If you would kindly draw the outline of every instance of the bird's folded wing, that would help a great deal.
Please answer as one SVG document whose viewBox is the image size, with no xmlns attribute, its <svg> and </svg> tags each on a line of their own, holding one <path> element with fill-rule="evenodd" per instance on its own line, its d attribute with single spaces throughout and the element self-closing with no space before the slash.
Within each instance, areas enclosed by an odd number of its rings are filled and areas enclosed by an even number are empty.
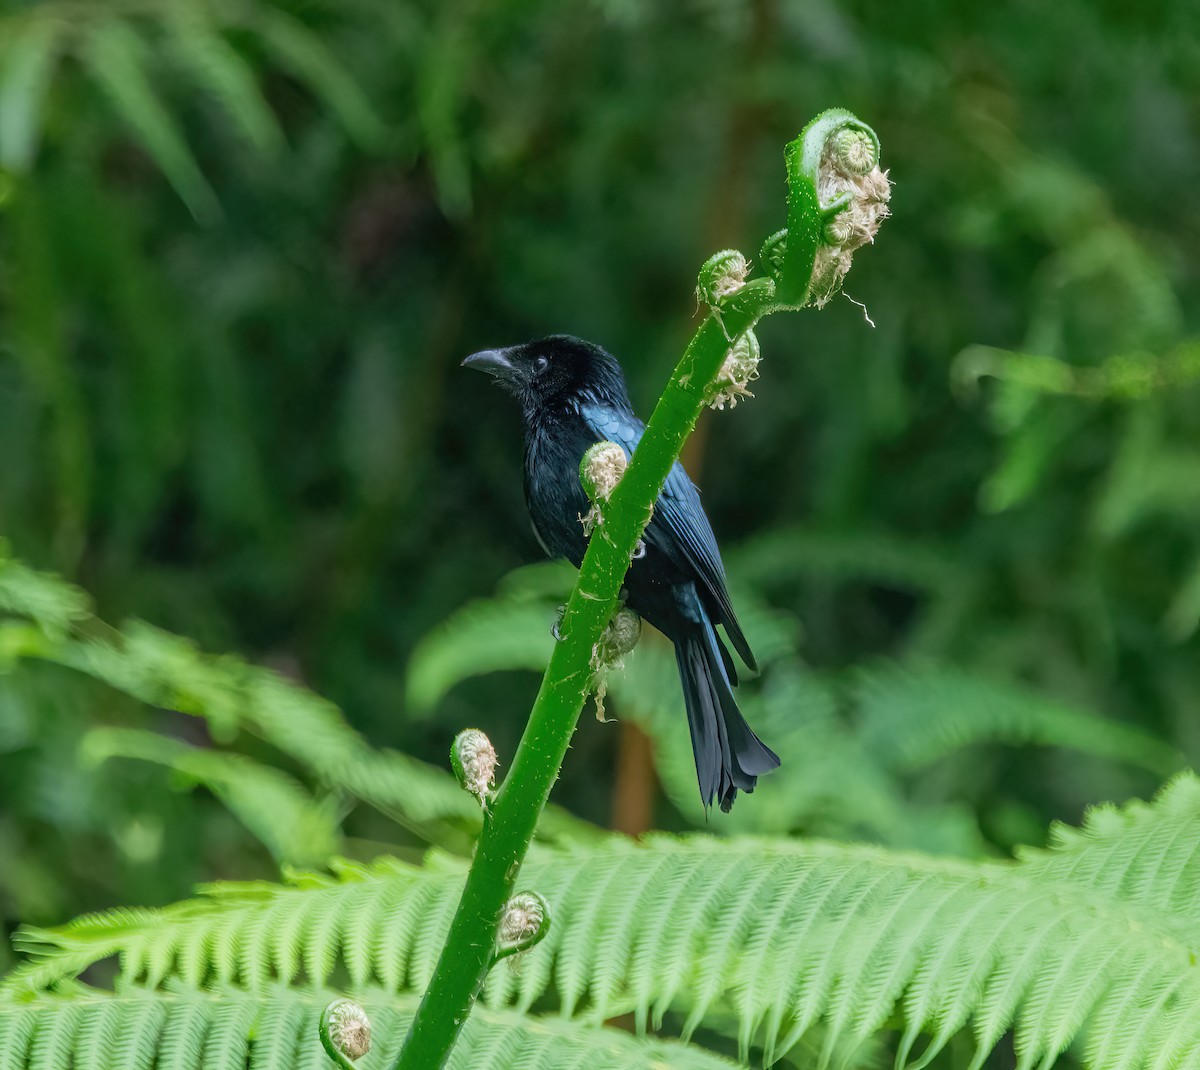
<svg viewBox="0 0 1200 1070">
<path fill-rule="evenodd" d="M 676 462 L 668 475 L 646 532 L 646 541 L 681 567 L 691 566 L 702 588 L 719 612 L 719 619 L 739 655 L 752 671 L 757 671 L 757 663 L 737 620 L 727 588 L 725 574 L 716 539 L 701 503 L 698 491 L 680 463 Z M 645 426 L 637 418 L 605 406 L 586 406 L 581 412 L 596 434 L 598 440 L 616 441 L 631 455 L 642 435 Z"/>
</svg>

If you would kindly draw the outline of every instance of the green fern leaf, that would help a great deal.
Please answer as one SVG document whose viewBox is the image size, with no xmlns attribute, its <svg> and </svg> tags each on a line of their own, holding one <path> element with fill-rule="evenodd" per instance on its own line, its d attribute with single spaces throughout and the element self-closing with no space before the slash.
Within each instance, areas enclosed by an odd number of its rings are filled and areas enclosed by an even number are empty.
<svg viewBox="0 0 1200 1070">
<path fill-rule="evenodd" d="M 508 601 L 483 600 L 472 602 L 449 617 L 417 645 L 410 659 L 407 680 L 407 701 L 414 711 L 427 712 L 456 684 L 467 678 L 495 671 L 522 669 L 540 672 L 545 669 L 555 644 L 551 631 L 555 616 L 553 608 L 544 602 L 521 599 Z"/>
<path fill-rule="evenodd" d="M 1091 715 L 1018 685 L 982 677 L 948 667 L 921 664 L 904 666 L 881 664 L 857 672 L 854 690 L 860 718 L 858 729 L 864 748 L 881 762 L 903 773 L 913 773 L 968 745 L 984 741 L 1058 746 L 1147 769 L 1163 777 L 1182 767 L 1182 755 L 1142 730 Z"/>
<path fill-rule="evenodd" d="M 332 800 L 315 801 L 298 783 L 284 773 L 239 755 L 195 747 L 150 732 L 132 729 L 101 728 L 89 731 L 80 745 L 84 761 L 97 765 L 114 758 L 132 758 L 167 766 L 190 782 L 201 784 L 213 792 L 271 852 L 279 861 L 304 865 L 324 862 L 337 851 L 340 841 L 338 822 Z"/>
<path fill-rule="evenodd" d="M 0 1070 L 103 1070 L 114 1066 L 126 1070 L 199 1070 L 234 1067 L 246 1070 L 323 1070 L 331 1065 L 318 1039 L 317 1024 L 322 1008 L 336 996 L 334 992 L 273 988 L 251 993 L 228 985 L 202 990 L 177 987 L 154 991 L 128 987 L 111 994 L 77 984 L 61 994 L 43 994 L 21 1003 L 0 1002 Z M 611 1028 L 584 1028 L 556 1017 L 529 1017 L 510 1011 L 478 1007 L 469 1019 L 447 1065 L 453 1070 L 730 1070 L 734 1063 L 701 1049 L 665 1040 L 641 1039 Z M 373 1051 L 361 1065 L 379 1067 L 393 1062 L 419 1000 L 414 994 L 400 997 L 374 989 L 358 997 L 372 1022 Z"/>
<path fill-rule="evenodd" d="M 216 198 L 170 114 L 159 97 L 147 73 L 149 59 L 144 40 L 125 22 L 109 21 L 90 26 L 85 37 L 82 58 L 92 77 L 108 96 L 118 112 L 131 128 L 197 220 L 211 219 L 219 212 Z"/>
<path fill-rule="evenodd" d="M 940 593 L 949 592 L 964 581 L 964 569 L 945 548 L 884 533 L 826 532 L 799 527 L 772 530 L 749 540 L 729 555 L 730 572 L 744 582 L 760 589 L 801 577 L 828 577 L 884 583 L 902 589 Z"/>
<path fill-rule="evenodd" d="M 482 822 L 478 805 L 448 772 L 394 751 L 372 749 L 347 723 L 335 705 L 271 672 L 248 664 L 237 657 L 204 655 L 190 642 L 136 621 L 118 633 L 92 616 L 87 596 L 51 574 L 35 572 L 9 557 L 0 540 L 0 610 L 32 621 L 36 628 L 17 622 L 0 628 L 0 656 L 41 658 L 76 669 L 144 702 L 206 718 L 216 739 L 231 742 L 242 729 L 255 734 L 298 761 L 324 784 L 356 796 L 429 841 L 466 849 L 464 834 L 477 830 Z M 594 839 L 599 830 L 556 807 L 546 809 L 539 827 L 543 839 Z"/>
<path fill-rule="evenodd" d="M 0 537 L 0 612 L 28 618 L 51 637 L 62 637 L 77 623 L 91 616 L 91 603 L 87 594 L 80 589 L 63 581 L 52 574 L 32 570 L 10 556 L 8 543 Z"/>
<path fill-rule="evenodd" d="M 1083 1030 L 1091 1066 L 1122 1070 L 1200 1052 L 1200 980 L 1195 971 L 1200 893 L 1200 780 L 1189 774 L 1173 781 L 1153 803 L 1094 810 L 1080 830 L 1058 829 L 1048 849 L 1024 852 L 1017 862 L 969 864 L 868 847 L 782 841 L 655 837 L 640 845 L 614 838 L 596 846 L 537 850 L 521 873 L 521 886 L 537 889 L 551 903 L 556 923 L 517 976 L 498 971 L 485 992 L 489 1005 L 523 1007 L 553 995 L 565 1012 L 596 1023 L 631 1010 L 643 1026 L 677 1008 L 688 1032 L 713 1015 L 734 1014 L 743 1056 L 756 1047 L 777 1059 L 817 1025 L 823 1025 L 825 1056 L 904 1020 L 900 1051 L 906 1060 L 922 1034 L 930 1038 L 919 1061 L 927 1062 L 968 1025 L 975 1034 L 978 1066 L 1007 1030 L 1013 1030 L 1021 1069 L 1048 1064 Z M 256 991 L 309 979 L 322 984 L 343 968 L 358 987 L 422 991 L 461 890 L 461 864 L 437 860 L 421 869 L 385 859 L 370 866 L 344 865 L 332 876 L 298 874 L 290 887 L 222 885 L 195 900 L 157 911 L 124 911 L 87 917 L 55 930 L 26 930 L 17 941 L 34 959 L 11 976 L 0 999 L 28 998 L 113 955 L 120 955 L 122 983 L 154 985 L 176 976 L 189 985 L 236 983 Z"/>
<path fill-rule="evenodd" d="M 555 619 L 555 605 L 564 601 L 570 589 L 572 571 L 555 562 L 518 569 L 502 581 L 494 597 L 472 601 L 449 617 L 418 644 L 409 662 L 407 698 L 416 711 L 429 711 L 452 687 L 471 677 L 497 671 L 518 670 L 544 671 L 553 648 L 552 626 Z M 630 671 L 638 682 L 625 684 L 620 669 L 610 674 L 609 683 L 641 697 L 636 709 L 652 709 L 667 703 L 673 710 L 680 695 L 674 669 L 673 653 L 645 636 L 626 663 L 627 667 L 650 663 L 648 673 Z M 738 589 L 735 593 L 742 625 L 762 666 L 795 651 L 798 627 L 792 616 L 773 610 L 749 591 Z M 646 681 L 654 681 L 653 692 L 645 691 Z"/>
</svg>

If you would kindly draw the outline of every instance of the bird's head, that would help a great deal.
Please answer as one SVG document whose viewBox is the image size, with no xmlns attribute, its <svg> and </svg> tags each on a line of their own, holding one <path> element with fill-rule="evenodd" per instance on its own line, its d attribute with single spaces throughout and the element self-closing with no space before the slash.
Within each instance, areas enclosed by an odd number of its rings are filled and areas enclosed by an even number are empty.
<svg viewBox="0 0 1200 1070">
<path fill-rule="evenodd" d="M 554 408 L 589 399 L 605 402 L 628 405 L 628 399 L 621 369 L 615 358 L 601 347 L 569 335 L 554 335 L 542 339 L 506 348 L 480 351 L 469 356 L 462 362 L 463 366 L 487 372 L 507 392 L 517 397 L 526 411 Z"/>
</svg>

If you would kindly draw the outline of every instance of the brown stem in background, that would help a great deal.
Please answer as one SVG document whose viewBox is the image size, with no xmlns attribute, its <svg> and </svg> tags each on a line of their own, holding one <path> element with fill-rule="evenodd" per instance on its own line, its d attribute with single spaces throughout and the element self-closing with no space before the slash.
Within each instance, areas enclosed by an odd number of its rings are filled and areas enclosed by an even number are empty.
<svg viewBox="0 0 1200 1070">
<path fill-rule="evenodd" d="M 611 825 L 614 830 L 633 836 L 640 835 L 652 826 L 657 784 L 652 742 L 643 730 L 633 723 L 626 721 L 620 724 Z"/>
<path fill-rule="evenodd" d="M 752 151 L 764 132 L 765 110 L 759 102 L 738 96 L 728 114 L 725 144 L 713 189 L 705 230 L 707 247 L 718 248 L 728 247 L 734 236 L 746 232 L 745 205 Z M 636 837 L 652 827 L 657 784 L 651 740 L 635 724 L 621 723 L 612 811 L 612 828 Z M 775 0 L 754 0 L 751 9 L 751 23 L 746 42 L 744 62 L 746 70 L 754 69 L 768 53 L 778 20 Z M 708 436 L 709 421 L 701 421 L 686 443 L 681 458 L 692 479 L 699 480 Z"/>
</svg>

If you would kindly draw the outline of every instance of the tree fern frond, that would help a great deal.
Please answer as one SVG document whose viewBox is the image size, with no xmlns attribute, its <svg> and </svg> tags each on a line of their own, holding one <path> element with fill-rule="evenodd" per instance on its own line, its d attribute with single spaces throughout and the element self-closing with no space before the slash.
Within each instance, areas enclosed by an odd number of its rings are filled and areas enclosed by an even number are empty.
<svg viewBox="0 0 1200 1070">
<path fill-rule="evenodd" d="M 1022 848 L 1019 852 L 1022 868 L 1039 879 L 1083 883 L 1144 908 L 1166 921 L 1180 926 L 1180 936 L 1192 936 L 1200 929 L 1200 845 L 1194 836 L 1200 819 L 1200 779 L 1186 772 L 1172 779 L 1151 804 L 1136 800 L 1123 806 L 1108 804 L 1090 808 L 1080 829 L 1059 822 L 1051 827 L 1051 846 L 1042 849 Z"/>
<path fill-rule="evenodd" d="M 428 711 L 456 684 L 467 678 L 496 671 L 522 669 L 541 672 L 545 669 L 555 644 L 551 630 L 556 614 L 549 603 L 520 598 L 505 601 L 483 600 L 473 602 L 452 614 L 418 643 L 409 661 L 406 698 L 414 711 Z"/>
<path fill-rule="evenodd" d="M 0 1002 L 0 1070 L 59 1070 L 70 1065 L 77 1070 L 151 1070 L 206 1070 L 233 1067 L 257 1070 L 323 1070 L 331 1065 L 318 1039 L 317 1024 L 322 1008 L 337 995 L 330 991 L 276 987 L 251 993 L 226 985 L 204 990 L 181 988 L 151 991 L 129 986 L 111 994 L 77 984 L 61 994 L 42 994 L 22 1002 Z M 477 1007 L 469 1019 L 447 1066 L 462 1070 L 732 1070 L 734 1063 L 701 1049 L 666 1040 L 639 1038 L 612 1028 L 584 1028 L 557 1017 L 528 1017 L 511 1011 Z M 372 990 L 358 996 L 372 1023 L 373 1051 L 358 1064 L 364 1070 L 391 1065 L 419 999 Z"/>
<path fill-rule="evenodd" d="M 39 654 L 75 668 L 147 703 L 206 718 L 218 740 L 230 740 L 241 727 L 263 738 L 303 764 L 329 785 L 340 787 L 376 806 L 419 834 L 430 835 L 433 823 L 449 819 L 470 830 L 480 823 L 478 807 L 449 774 L 397 752 L 372 750 L 345 721 L 337 707 L 303 688 L 232 656 L 206 656 L 186 641 L 136 621 L 126 626 L 114 642 L 104 638 L 70 642 Z"/>
<path fill-rule="evenodd" d="M 146 70 L 148 60 L 145 42 L 134 29 L 123 21 L 111 20 L 90 27 L 84 38 L 82 58 L 93 79 L 101 87 L 197 219 L 211 219 L 217 212 L 216 198 L 177 126 L 152 85 Z"/>
<path fill-rule="evenodd" d="M 799 577 L 828 577 L 874 581 L 905 589 L 937 593 L 948 592 L 963 583 L 966 571 L 951 552 L 939 546 L 886 533 L 824 532 L 801 527 L 772 530 L 749 540 L 729 555 L 730 573 L 744 582 L 762 588 Z"/>
<path fill-rule="evenodd" d="M 408 669 L 408 701 L 415 710 L 428 711 L 453 687 L 468 678 L 496 671 L 525 669 L 541 672 L 545 667 L 555 644 L 551 630 L 555 620 L 555 607 L 569 592 L 570 576 L 556 563 L 521 568 L 501 582 L 494 596 L 469 602 L 422 639 L 413 652 Z M 610 673 L 609 682 L 614 694 L 624 691 L 639 698 L 636 709 L 652 709 L 681 702 L 672 648 L 644 637 L 627 661 L 625 669 Z M 796 651 L 798 626 L 793 616 L 770 608 L 751 591 L 734 588 L 741 622 L 759 661 L 764 666 Z"/>
<path fill-rule="evenodd" d="M 826 1051 L 872 1036 L 899 1016 L 907 1022 L 900 1046 L 906 1058 L 922 1033 L 930 1037 L 921 1060 L 930 1059 L 970 1023 L 982 1058 L 1012 1028 L 1022 1068 L 1044 1064 L 1085 1028 L 1098 1070 L 1130 1070 L 1169 1052 L 1200 1051 L 1200 979 L 1195 973 L 1200 832 L 1200 780 L 1188 774 L 1169 785 L 1154 803 L 1096 810 L 1080 830 L 1058 830 L 1051 846 L 1010 863 L 953 862 L 870 847 L 752 840 L 655 837 L 640 845 L 614 838 L 596 846 L 538 850 L 522 871 L 521 883 L 547 897 L 556 918 L 549 935 L 516 976 L 497 970 L 486 991 L 489 1004 L 526 1006 L 553 994 L 566 1012 L 596 1021 L 631 1010 L 642 1024 L 659 1020 L 669 1007 L 686 1012 L 686 1030 L 720 1009 L 735 1014 L 742 1053 L 758 1046 L 775 1059 L 818 1024 L 824 1024 Z M 344 865 L 333 875 L 301 874 L 284 888 L 265 884 L 218 886 L 201 898 L 158 911 L 130 911 L 87 917 L 55 930 L 27 930 L 18 941 L 35 959 L 11 977 L 5 990 L 10 1001 L 76 976 L 91 963 L 118 954 L 125 983 L 153 985 L 178 976 L 189 986 L 235 983 L 261 992 L 281 983 L 326 982 L 343 968 L 359 988 L 423 989 L 462 887 L 459 862 L 415 867 L 385 859 L 370 866 Z M 1170 859 L 1168 888 L 1155 883 L 1164 858 Z"/>
<path fill-rule="evenodd" d="M 80 744 L 84 760 L 97 765 L 113 758 L 131 758 L 168 766 L 190 782 L 202 784 L 214 793 L 280 861 L 303 865 L 323 863 L 337 852 L 340 843 L 339 824 L 332 800 L 317 801 L 289 775 L 240 755 L 195 747 L 151 732 L 133 729 L 91 729 Z"/>
<path fill-rule="evenodd" d="M 865 748 L 885 764 L 907 774 L 925 768 L 957 749 L 982 741 L 1059 746 L 1095 756 L 1136 765 L 1165 777 L 1183 767 L 1183 757 L 1173 748 L 1134 726 L 1115 723 L 1011 682 L 993 680 L 946 666 L 881 664 L 857 671 L 854 692 L 860 717 L 857 732 Z"/>
<path fill-rule="evenodd" d="M 0 537 L 0 612 L 28 618 L 51 637 L 59 637 L 70 631 L 75 624 L 91 616 L 91 600 L 85 592 L 51 574 L 33 570 L 10 556 L 10 548 L 6 540 Z"/>
<path fill-rule="evenodd" d="M 145 703 L 206 718 L 216 739 L 227 742 L 243 729 L 266 740 L 310 770 L 319 780 L 367 802 L 412 831 L 435 842 L 460 842 L 458 833 L 477 831 L 481 823 L 479 807 L 448 772 L 395 751 L 373 749 L 347 724 L 340 710 L 332 703 L 266 669 L 256 667 L 235 656 L 207 656 L 188 641 L 137 621 L 117 632 L 93 617 L 87 595 L 54 575 L 33 571 L 9 557 L 0 541 L 0 611 L 32 620 L 36 628 L 11 623 L 1 632 L 0 655 L 34 657 L 71 667 Z M 539 830 L 546 839 L 592 839 L 598 834 L 596 828 L 556 807 L 546 809 Z"/>
</svg>

